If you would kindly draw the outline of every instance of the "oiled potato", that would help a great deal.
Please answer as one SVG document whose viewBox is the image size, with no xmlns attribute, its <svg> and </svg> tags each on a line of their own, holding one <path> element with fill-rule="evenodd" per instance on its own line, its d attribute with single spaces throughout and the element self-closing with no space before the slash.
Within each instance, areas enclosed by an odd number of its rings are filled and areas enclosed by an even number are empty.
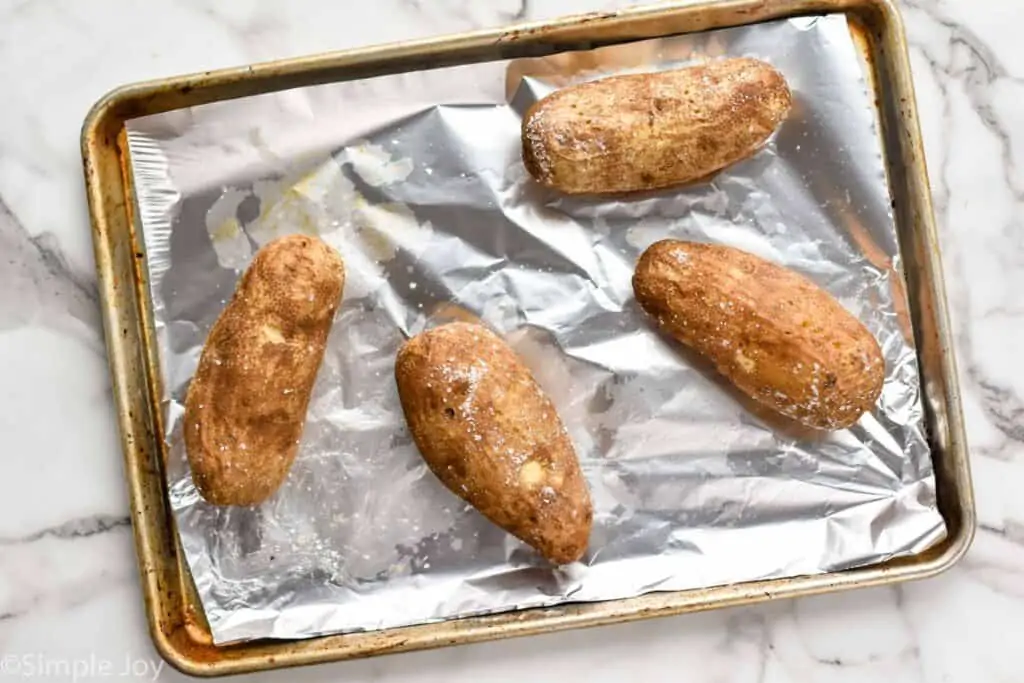
<svg viewBox="0 0 1024 683">
<path fill-rule="evenodd" d="M 746 394 L 765 405 L 808 426 L 823 429 L 847 428 L 874 406 L 882 389 L 885 373 L 884 360 L 877 341 L 862 324 L 825 291 L 798 274 L 740 250 L 722 246 L 667 240 L 651 245 L 640 258 L 632 281 L 638 303 L 668 334 L 712 361 L 718 370 Z"/>
<path fill-rule="evenodd" d="M 565 88 L 537 102 L 525 115 L 522 127 L 523 158 L 528 171 L 539 183 L 569 194 L 597 194 L 650 190 L 703 179 L 729 165 L 753 155 L 762 146 L 786 116 L 791 106 L 791 93 L 783 76 L 767 63 L 747 58 L 732 58 L 666 72 L 617 76 Z"/>
<path fill-rule="evenodd" d="M 592 522 L 590 495 L 572 445 L 555 408 L 518 357 L 500 338 L 482 326 L 457 321 L 425 332 L 408 341 L 399 352 L 396 364 L 396 378 L 401 404 L 412 435 L 428 466 L 450 490 L 467 501 L 493 522 L 530 545 L 555 564 L 578 560 L 586 550 Z"/>
<path fill-rule="evenodd" d="M 209 502 L 221 505 L 255 505 L 274 493 L 286 477 L 297 452 L 310 396 L 344 286 L 344 264 L 335 250 L 317 238 L 292 234 L 269 243 L 256 254 L 230 301 L 210 331 L 185 401 L 184 439 L 194 481 L 201 495 Z"/>
</svg>

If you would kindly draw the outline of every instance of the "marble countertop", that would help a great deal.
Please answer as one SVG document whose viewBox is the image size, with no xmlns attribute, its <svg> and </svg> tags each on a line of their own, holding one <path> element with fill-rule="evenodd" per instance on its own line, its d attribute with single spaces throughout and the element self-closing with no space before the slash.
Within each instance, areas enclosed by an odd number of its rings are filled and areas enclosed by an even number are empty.
<svg viewBox="0 0 1024 683">
<path fill-rule="evenodd" d="M 182 676 L 162 664 L 149 642 L 142 608 L 103 342 L 78 143 L 80 124 L 90 105 L 108 89 L 127 82 L 261 60 L 625 5 L 617 0 L 429 0 L 377 0 L 372 3 L 258 0 L 217 4 L 208 0 L 0 1 L 0 429 L 0 679 L 68 680 L 113 677 L 131 680 L 182 680 Z M 252 680 L 434 681 L 607 680 L 742 682 L 863 681 L 980 683 L 1024 680 L 1024 658 L 1015 651 L 1024 628 L 1024 497 L 1013 492 L 1024 483 L 1024 361 L 1015 355 L 1024 336 L 1024 170 L 1024 49 L 1013 27 L 1024 24 L 1024 5 L 1016 0 L 903 0 L 942 244 L 973 462 L 980 526 L 973 548 L 957 567 L 938 578 L 908 585 L 583 631 L 252 676 Z"/>
</svg>

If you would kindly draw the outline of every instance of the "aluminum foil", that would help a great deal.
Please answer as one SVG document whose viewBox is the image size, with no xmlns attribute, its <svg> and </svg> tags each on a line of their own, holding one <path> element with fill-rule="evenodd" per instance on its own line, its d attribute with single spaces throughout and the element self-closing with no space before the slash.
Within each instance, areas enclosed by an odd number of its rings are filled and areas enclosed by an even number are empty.
<svg viewBox="0 0 1024 683">
<path fill-rule="evenodd" d="M 311 88 L 182 110 L 129 123 L 129 142 L 144 230 L 163 377 L 170 499 L 181 542 L 216 642 L 384 628 L 491 612 L 832 571 L 919 552 L 944 537 L 923 421 L 918 374 L 876 121 L 861 62 L 843 15 L 799 19 L 512 62 L 493 62 Z M 640 251 L 666 236 L 734 245 L 794 268 L 829 290 L 875 334 L 884 349 L 888 376 L 877 409 L 848 430 L 820 436 L 785 428 L 754 409 L 699 362 L 657 334 L 635 305 L 629 279 Z M 505 336 L 553 398 L 571 434 L 593 493 L 596 514 L 589 552 L 581 563 L 555 569 L 451 494 L 427 471 L 404 425 L 392 373 L 395 354 L 404 339 L 441 320 L 479 319 Z M 268 503 L 254 509 L 218 508 L 199 499 L 190 477 L 181 437 L 182 403 L 205 337 L 258 245 L 296 230 L 319 235 L 341 250 L 349 280 L 310 407 L 299 456 L 285 485 Z M 794 110 L 766 149 L 703 184 L 621 200 L 569 199 L 531 183 L 520 160 L 520 117 L 531 103 L 560 86 L 614 73 L 665 69 L 724 55 L 759 56 L 783 71 L 795 93 Z"/>
</svg>

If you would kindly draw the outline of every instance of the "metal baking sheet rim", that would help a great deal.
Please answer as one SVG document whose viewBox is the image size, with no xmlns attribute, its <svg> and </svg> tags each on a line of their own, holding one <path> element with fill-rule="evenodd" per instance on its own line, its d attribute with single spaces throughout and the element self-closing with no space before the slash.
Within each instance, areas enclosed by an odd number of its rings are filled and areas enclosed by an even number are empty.
<svg viewBox="0 0 1024 683">
<path fill-rule="evenodd" d="M 701 4 L 673 3 L 367 49 L 335 53 L 178 77 L 119 88 L 99 101 L 88 115 L 82 133 L 82 151 L 114 394 L 122 440 L 135 539 L 150 630 L 159 653 L 173 666 L 191 675 L 212 676 L 361 657 L 627 621 L 928 577 L 948 569 L 964 554 L 974 535 L 975 515 L 963 422 L 932 209 L 901 19 L 891 0 L 723 0 Z M 892 187 L 918 345 L 942 512 L 950 532 L 945 542 L 921 555 L 849 571 L 651 595 L 601 603 L 569 605 L 301 641 L 257 642 L 215 648 L 205 626 L 171 526 L 164 485 L 157 365 L 143 251 L 127 162 L 124 123 L 127 119 L 196 104 L 350 78 L 471 61 L 534 55 L 587 46 L 741 25 L 796 15 L 842 11 L 864 29 L 874 66 L 875 90 L 885 94 L 879 101 L 888 170 L 903 183 Z"/>
</svg>

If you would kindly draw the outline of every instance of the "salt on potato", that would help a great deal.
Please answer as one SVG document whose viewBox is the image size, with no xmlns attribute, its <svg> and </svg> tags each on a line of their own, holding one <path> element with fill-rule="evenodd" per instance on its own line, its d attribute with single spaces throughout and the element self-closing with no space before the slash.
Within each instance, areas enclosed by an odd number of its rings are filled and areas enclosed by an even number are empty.
<svg viewBox="0 0 1024 683">
<path fill-rule="evenodd" d="M 539 183 L 568 194 L 600 194 L 650 190 L 700 180 L 756 153 L 786 117 L 792 105 L 792 94 L 783 76 L 769 64 L 752 58 L 733 58 L 713 61 L 671 71 L 615 76 L 562 89 L 540 100 L 527 112 L 522 125 L 523 160 L 528 171 Z"/>
<path fill-rule="evenodd" d="M 578 560 L 587 548 L 593 517 L 591 498 L 572 444 L 553 405 L 519 357 L 497 335 L 481 325 L 456 321 L 424 332 L 409 340 L 398 353 L 395 372 L 401 405 L 414 440 L 428 466 L 447 488 L 474 506 L 488 519 L 539 551 L 545 557 L 558 565 Z"/>
<path fill-rule="evenodd" d="M 268 498 L 282 485 L 296 456 L 313 387 L 344 286 L 345 272 L 341 255 L 320 239 L 306 235 L 290 235 L 273 240 L 259 250 L 243 275 L 234 294 L 209 333 L 185 400 L 184 440 L 195 486 L 206 501 L 220 505 L 256 505 Z"/>
<path fill-rule="evenodd" d="M 748 396 L 779 413 L 816 429 L 842 429 L 852 425 L 877 402 L 884 384 L 885 366 L 880 346 L 864 325 L 823 289 L 797 273 L 733 247 L 663 239 L 650 247 L 641 255 L 632 280 L 637 302 L 669 335 L 711 361 L 720 372 Z"/>
</svg>

